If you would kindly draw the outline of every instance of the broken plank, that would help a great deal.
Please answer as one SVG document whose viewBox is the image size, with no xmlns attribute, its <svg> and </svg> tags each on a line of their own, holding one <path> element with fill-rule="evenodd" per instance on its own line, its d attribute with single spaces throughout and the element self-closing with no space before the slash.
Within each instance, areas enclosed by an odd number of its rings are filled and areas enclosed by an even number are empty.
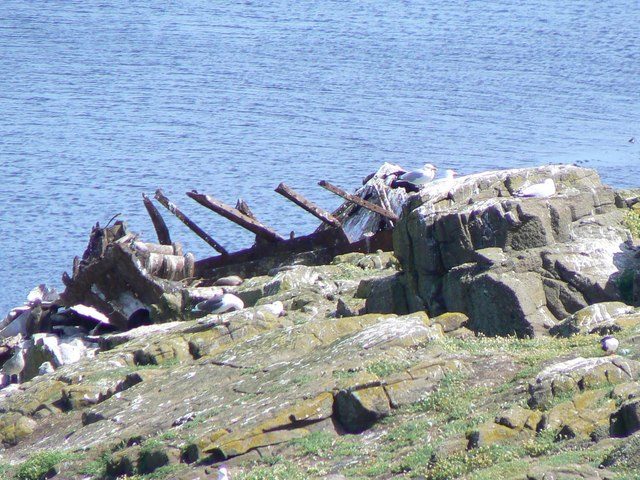
<svg viewBox="0 0 640 480">
<path fill-rule="evenodd" d="M 283 183 L 280 183 L 275 191 L 310 213 L 323 222 L 333 227 L 341 229 L 342 227 L 341 222 L 329 212 L 316 205 Z"/>
<path fill-rule="evenodd" d="M 398 215 L 380 206 L 374 204 L 357 196 L 350 194 L 338 187 L 324 180 L 323 180 L 318 183 L 318 185 L 339 196 L 350 202 L 354 203 L 366 209 L 378 214 L 395 222 L 399 220 Z"/>
<path fill-rule="evenodd" d="M 164 194 L 160 188 L 155 193 L 155 199 L 166 208 L 202 239 L 217 251 L 224 255 L 228 255 L 228 251 L 190 219 L 179 210 L 177 206 L 170 201 Z"/>
<path fill-rule="evenodd" d="M 285 240 L 276 231 L 266 226 L 257 220 L 226 204 L 208 195 L 198 193 L 197 191 L 187 192 L 188 196 L 202 205 L 255 234 L 271 242 L 277 242 Z"/>
<path fill-rule="evenodd" d="M 171 245 L 171 240 L 169 230 L 160 213 L 151 200 L 143 192 L 142 196 L 144 205 L 148 213 L 154 227 L 158 240 L 161 245 Z"/>
</svg>

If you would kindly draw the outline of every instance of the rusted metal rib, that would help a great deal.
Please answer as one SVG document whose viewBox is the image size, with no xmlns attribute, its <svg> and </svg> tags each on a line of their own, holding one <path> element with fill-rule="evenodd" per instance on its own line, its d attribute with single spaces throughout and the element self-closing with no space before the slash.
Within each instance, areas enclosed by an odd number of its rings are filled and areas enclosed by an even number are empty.
<svg viewBox="0 0 640 480">
<path fill-rule="evenodd" d="M 350 202 L 354 203 L 366 209 L 378 214 L 395 222 L 399 220 L 398 215 L 384 208 L 354 195 L 350 194 L 338 187 L 324 180 L 323 180 L 318 183 L 318 185 L 339 196 Z"/>
<path fill-rule="evenodd" d="M 275 191 L 291 201 L 316 217 L 326 224 L 336 228 L 342 228 L 341 222 L 329 212 L 316 205 L 283 183 L 280 183 Z"/>
<path fill-rule="evenodd" d="M 142 196 L 144 205 L 148 213 L 154 227 L 158 240 L 161 245 L 171 245 L 172 243 L 169 230 L 160 213 L 151 200 L 143 192 Z"/>
<path fill-rule="evenodd" d="M 226 204 L 208 195 L 198 193 L 197 191 L 187 192 L 188 196 L 204 206 L 233 222 L 261 237 L 271 242 L 276 242 L 285 240 L 276 231 L 266 226 L 257 220 Z"/>
<path fill-rule="evenodd" d="M 194 222 L 188 218 L 185 214 L 180 211 L 178 207 L 165 196 L 161 189 L 155 191 L 155 199 L 180 220 L 189 228 L 218 252 L 224 255 L 229 255 L 228 251 L 223 247 L 214 239 L 203 230 Z"/>
</svg>

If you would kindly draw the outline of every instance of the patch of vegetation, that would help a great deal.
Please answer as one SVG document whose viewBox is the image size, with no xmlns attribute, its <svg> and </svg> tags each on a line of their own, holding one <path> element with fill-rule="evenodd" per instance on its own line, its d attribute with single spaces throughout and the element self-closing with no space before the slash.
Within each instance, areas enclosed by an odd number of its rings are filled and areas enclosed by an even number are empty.
<svg viewBox="0 0 640 480">
<path fill-rule="evenodd" d="M 627 303 L 631 304 L 633 301 L 633 288 L 635 273 L 634 269 L 626 269 L 616 278 L 616 285 L 620 294 L 621 298 Z"/>
<path fill-rule="evenodd" d="M 513 447 L 500 445 L 493 445 L 453 454 L 427 467 L 426 471 L 420 472 L 429 480 L 447 480 L 461 477 L 473 471 L 493 467 L 498 464 L 503 464 L 520 459 L 518 449 Z"/>
<path fill-rule="evenodd" d="M 79 473 L 90 476 L 93 478 L 104 478 L 106 475 L 107 464 L 111 458 L 111 452 L 103 452 L 99 457 L 92 461 L 84 465 L 79 469 Z"/>
<path fill-rule="evenodd" d="M 352 378 L 356 376 L 360 370 L 358 369 L 351 369 L 345 370 L 341 369 L 343 370 L 333 370 L 332 373 L 333 378 L 338 379 L 343 379 Z"/>
<path fill-rule="evenodd" d="M 234 477 L 235 480 L 304 480 L 309 478 L 306 472 L 303 472 L 301 469 L 290 462 L 286 461 L 279 461 L 271 465 L 261 465 L 253 467 L 248 472 L 237 473 Z"/>
<path fill-rule="evenodd" d="M 625 216 L 623 220 L 624 226 L 629 229 L 633 237 L 637 239 L 640 238 L 640 212 L 635 210 L 630 210 Z"/>
<path fill-rule="evenodd" d="M 400 361 L 380 360 L 370 364 L 366 367 L 366 371 L 377 376 L 381 378 L 390 376 L 396 373 L 402 372 L 406 370 L 410 365 L 410 363 L 406 361 Z"/>
<path fill-rule="evenodd" d="M 350 436 L 337 437 L 327 432 L 319 431 L 312 433 L 305 437 L 291 441 L 296 446 L 302 455 L 312 455 L 318 457 L 332 458 L 348 456 L 356 454 L 360 449 L 360 444 L 355 435 L 356 440 L 349 439 Z"/>
<path fill-rule="evenodd" d="M 56 451 L 42 451 L 33 455 L 26 461 L 19 466 L 16 472 L 15 478 L 18 480 L 43 480 L 48 472 L 55 466 L 64 461 L 73 459 L 74 455 L 66 452 Z"/>
<path fill-rule="evenodd" d="M 553 429 L 546 429 L 537 433 L 537 435 L 524 443 L 523 446 L 525 453 L 534 457 L 538 457 L 559 450 L 560 445 L 556 440 L 558 435 L 558 431 Z"/>
<path fill-rule="evenodd" d="M 463 418 L 467 418 L 474 405 L 472 401 L 482 393 L 477 389 L 468 389 L 464 383 L 465 375 L 457 373 L 452 374 L 446 374 L 441 381 L 437 389 L 426 398 L 410 406 L 409 410 L 415 412 L 431 412 L 443 414 L 448 422 L 449 421 Z"/>
</svg>

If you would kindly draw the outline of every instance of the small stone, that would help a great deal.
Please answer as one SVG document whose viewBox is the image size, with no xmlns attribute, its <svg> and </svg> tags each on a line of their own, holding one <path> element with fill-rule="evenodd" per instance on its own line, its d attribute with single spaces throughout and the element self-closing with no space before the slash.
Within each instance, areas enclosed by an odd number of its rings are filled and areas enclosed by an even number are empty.
<svg viewBox="0 0 640 480">
<path fill-rule="evenodd" d="M 232 276 L 221 277 L 214 282 L 214 286 L 237 286 L 241 285 L 244 281 L 242 278 L 236 275 L 232 275 Z"/>
</svg>

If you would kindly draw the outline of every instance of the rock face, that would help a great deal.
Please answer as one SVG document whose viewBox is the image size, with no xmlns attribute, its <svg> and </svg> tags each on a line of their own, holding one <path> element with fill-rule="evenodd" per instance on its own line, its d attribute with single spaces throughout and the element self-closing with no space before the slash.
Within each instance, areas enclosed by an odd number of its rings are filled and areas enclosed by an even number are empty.
<svg viewBox="0 0 640 480">
<path fill-rule="evenodd" d="M 556 323 L 590 304 L 621 299 L 617 284 L 618 276 L 638 263 L 629 244 L 630 234 L 622 224 L 625 210 L 617 208 L 613 191 L 602 184 L 595 171 L 571 166 L 545 166 L 545 167 L 488 172 L 430 184 L 411 199 L 394 233 L 394 248 L 406 274 L 407 298 L 410 310 L 427 309 L 432 316 L 447 311 L 458 311 L 469 315 L 471 328 L 487 334 L 531 336 L 545 332 Z M 547 178 L 554 180 L 558 193 L 546 198 L 521 198 L 513 195 L 520 187 L 540 182 Z"/>
</svg>

